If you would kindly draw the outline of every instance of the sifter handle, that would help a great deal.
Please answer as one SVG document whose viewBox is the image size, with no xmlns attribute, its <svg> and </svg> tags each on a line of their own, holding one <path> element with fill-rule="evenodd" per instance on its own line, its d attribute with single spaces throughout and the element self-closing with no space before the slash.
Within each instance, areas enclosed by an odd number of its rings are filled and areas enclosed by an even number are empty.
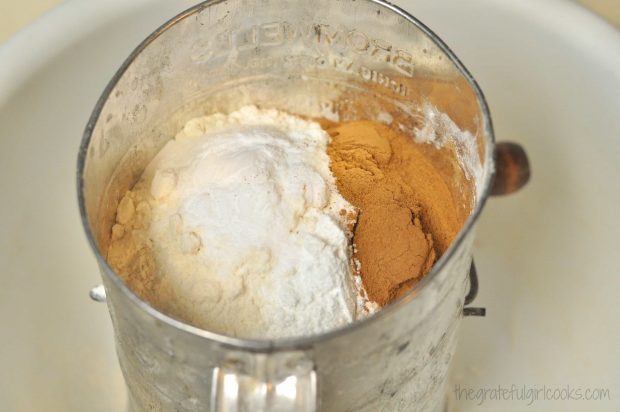
<svg viewBox="0 0 620 412">
<path fill-rule="evenodd" d="M 316 374 L 314 370 L 314 365 L 305 352 L 290 352 L 263 354 L 259 353 L 234 353 L 222 362 L 222 365 L 214 369 L 212 382 L 211 411 L 218 412 L 315 412 L 317 408 Z"/>
<path fill-rule="evenodd" d="M 531 175 L 530 164 L 526 152 L 520 145 L 510 142 L 501 142 L 496 144 L 494 152 L 496 173 L 491 192 L 491 195 L 504 195 L 513 193 L 519 190 L 526 185 L 529 180 Z"/>
</svg>

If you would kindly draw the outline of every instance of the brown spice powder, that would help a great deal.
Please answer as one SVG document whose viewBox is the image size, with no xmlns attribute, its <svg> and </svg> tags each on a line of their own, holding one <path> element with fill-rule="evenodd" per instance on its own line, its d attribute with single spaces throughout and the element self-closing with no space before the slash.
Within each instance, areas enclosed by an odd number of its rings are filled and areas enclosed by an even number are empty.
<svg viewBox="0 0 620 412">
<path fill-rule="evenodd" d="M 367 121 L 345 122 L 327 129 L 333 140 L 328 149 L 332 169 L 340 193 L 359 210 L 358 219 L 354 231 L 354 257 L 360 261 L 362 280 L 370 299 L 383 306 L 412 288 L 431 268 L 435 261 L 448 247 L 458 232 L 459 223 L 453 199 L 446 183 L 410 137 L 377 122 Z"/>
</svg>

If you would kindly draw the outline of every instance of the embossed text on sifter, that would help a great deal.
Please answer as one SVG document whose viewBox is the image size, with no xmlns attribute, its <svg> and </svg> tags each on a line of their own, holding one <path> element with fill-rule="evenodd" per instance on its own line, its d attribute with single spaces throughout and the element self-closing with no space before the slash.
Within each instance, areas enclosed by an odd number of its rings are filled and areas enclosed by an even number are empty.
<svg viewBox="0 0 620 412">
<path fill-rule="evenodd" d="M 440 411 L 444 408 L 447 373 L 457 342 L 457 331 L 464 314 L 481 315 L 485 310 L 463 306 L 472 302 L 478 286 L 471 259 L 475 224 L 488 196 L 517 190 L 529 180 L 529 169 L 523 149 L 513 144 L 495 144 L 489 111 L 479 86 L 450 49 L 429 29 L 401 8 L 379 0 L 229 0 L 203 2 L 166 22 L 135 49 L 109 83 L 95 107 L 84 134 L 78 161 L 78 197 L 85 230 L 101 269 L 104 289 L 98 288 L 90 295 L 100 301 L 106 300 L 113 322 L 119 360 L 129 389 L 129 408 L 133 411 L 363 412 Z M 190 119 L 208 113 L 226 113 L 248 104 L 274 108 L 305 117 L 343 120 L 379 120 L 412 135 L 424 131 L 424 140 L 438 149 L 431 162 L 446 163 L 440 154 L 473 152 L 479 168 L 475 174 L 446 169 L 444 178 L 461 208 L 463 226 L 454 241 L 425 278 L 415 288 L 370 317 L 326 333 L 304 337 L 271 340 L 233 338 L 193 327 L 163 314 L 137 297 L 104 260 L 118 200 L 134 185 L 153 156 Z M 454 130 L 466 131 L 456 137 Z"/>
</svg>

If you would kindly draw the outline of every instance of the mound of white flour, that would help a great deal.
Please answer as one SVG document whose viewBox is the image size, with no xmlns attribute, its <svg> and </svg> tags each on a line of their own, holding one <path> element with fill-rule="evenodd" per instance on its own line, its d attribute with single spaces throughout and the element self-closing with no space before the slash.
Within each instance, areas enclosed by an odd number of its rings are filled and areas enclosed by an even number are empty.
<svg viewBox="0 0 620 412">
<path fill-rule="evenodd" d="M 178 135 L 165 146 L 147 167 L 140 181 L 120 202 L 107 260 L 138 295 L 163 312 L 203 329 L 240 337 L 277 338 L 312 334 L 327 331 L 367 314 L 372 305 L 365 302 L 361 282 L 354 282 L 350 262 L 349 233 L 345 215 L 355 213 L 352 207 L 337 191 L 326 151 L 330 137 L 319 125 L 275 110 L 262 110 L 249 106 L 228 115 L 217 114 L 191 120 Z"/>
</svg>

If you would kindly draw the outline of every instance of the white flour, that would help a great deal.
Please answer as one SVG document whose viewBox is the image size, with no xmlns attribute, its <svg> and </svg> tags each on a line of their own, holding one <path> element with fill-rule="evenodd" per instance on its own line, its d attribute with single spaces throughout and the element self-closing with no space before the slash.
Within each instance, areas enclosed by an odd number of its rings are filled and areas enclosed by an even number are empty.
<svg viewBox="0 0 620 412">
<path fill-rule="evenodd" d="M 137 294 L 165 313 L 201 328 L 234 336 L 272 338 L 306 335 L 323 332 L 348 323 L 375 309 L 365 301 L 361 283 L 354 280 L 350 266 L 349 232 L 342 211 L 354 212 L 353 208 L 337 191 L 326 151 L 330 137 L 319 125 L 273 110 L 262 110 L 249 106 L 228 115 L 218 114 L 191 120 L 178 135 L 163 148 L 146 169 L 140 181 L 120 202 L 108 257 L 110 264 L 118 271 Z"/>
<path fill-rule="evenodd" d="M 415 130 L 415 141 L 422 143 L 430 143 L 439 149 L 449 143 L 454 145 L 456 158 L 464 173 L 466 178 L 474 183 L 476 191 L 476 199 L 481 199 L 484 177 L 484 169 L 478 153 L 478 149 L 475 137 L 467 130 L 463 131 L 458 126 L 446 113 L 441 112 L 434 106 L 428 103 L 424 103 L 422 110 L 424 115 L 424 122 L 421 128 Z"/>
</svg>

